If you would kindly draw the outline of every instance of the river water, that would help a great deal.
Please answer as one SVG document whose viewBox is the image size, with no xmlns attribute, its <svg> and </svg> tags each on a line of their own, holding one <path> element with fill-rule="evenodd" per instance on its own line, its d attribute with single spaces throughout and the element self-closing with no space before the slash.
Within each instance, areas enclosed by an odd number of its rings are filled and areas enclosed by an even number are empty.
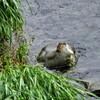
<svg viewBox="0 0 100 100">
<path fill-rule="evenodd" d="M 100 0 L 29 0 L 30 5 L 32 12 L 31 14 L 28 4 L 24 1 L 22 2 L 23 4 L 25 9 L 23 13 L 23 17 L 24 15 L 26 19 L 26 34 L 25 36 L 29 45 L 30 50 L 29 57 L 29 64 L 32 65 L 36 64 L 35 57 L 41 49 L 42 47 L 51 42 L 53 43 L 58 42 L 64 41 L 72 44 L 75 46 L 77 53 L 77 54 L 79 57 L 76 67 L 77 70 L 72 74 L 72 77 L 76 77 L 87 80 L 91 82 L 92 82 L 91 87 L 93 89 L 100 89 Z"/>
</svg>

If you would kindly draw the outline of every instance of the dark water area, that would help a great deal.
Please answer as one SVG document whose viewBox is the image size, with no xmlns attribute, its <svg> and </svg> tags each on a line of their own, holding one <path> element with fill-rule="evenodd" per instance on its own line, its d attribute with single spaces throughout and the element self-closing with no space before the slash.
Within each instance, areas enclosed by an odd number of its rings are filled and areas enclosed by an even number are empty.
<svg viewBox="0 0 100 100">
<path fill-rule="evenodd" d="M 36 64 L 35 57 L 41 49 L 44 46 L 49 43 L 54 42 L 59 42 L 64 41 L 70 43 L 74 45 L 76 49 L 78 57 L 79 57 L 76 67 L 77 70 L 71 75 L 69 76 L 74 77 L 75 77 L 86 80 L 93 83 L 90 85 L 92 89 L 100 89 L 100 0 L 29 0 L 30 5 L 32 10 L 32 14 L 26 2 L 24 1 L 22 2 L 24 6 L 25 9 L 23 13 L 26 19 L 26 34 L 25 36 L 27 40 L 28 44 L 30 44 L 29 48 L 30 48 L 29 60 L 29 64 L 32 65 Z"/>
</svg>

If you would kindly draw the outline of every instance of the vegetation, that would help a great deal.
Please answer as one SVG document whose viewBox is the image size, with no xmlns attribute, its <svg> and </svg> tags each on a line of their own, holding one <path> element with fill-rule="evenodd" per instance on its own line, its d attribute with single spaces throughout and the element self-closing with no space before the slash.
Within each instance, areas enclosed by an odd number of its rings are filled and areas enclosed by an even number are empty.
<svg viewBox="0 0 100 100">
<path fill-rule="evenodd" d="M 27 52 L 27 44 L 26 43 L 22 43 L 17 49 L 16 47 L 11 50 L 11 48 L 10 47 L 6 47 L 6 49 L 4 53 L 0 56 L 0 70 L 4 69 L 4 66 L 9 65 L 14 65 L 12 66 L 17 65 L 27 64 L 27 54 L 26 56 Z"/>
<path fill-rule="evenodd" d="M 0 0 L 0 39 L 3 44 L 3 50 L 4 48 L 4 42 L 8 40 L 10 40 L 10 45 L 12 42 L 12 33 L 15 33 L 13 32 L 17 33 L 22 30 L 22 26 L 24 22 L 22 17 L 21 12 L 18 6 L 18 5 L 20 2 L 20 0 Z"/>
<path fill-rule="evenodd" d="M 48 72 L 44 69 L 42 67 L 36 66 L 29 66 L 25 64 L 26 62 L 27 45 L 25 43 L 21 43 L 19 47 L 17 48 L 11 48 L 12 40 L 13 33 L 18 33 L 23 30 L 22 28 L 23 22 L 24 24 L 23 18 L 21 15 L 21 14 L 20 10 L 18 6 L 20 2 L 20 0 L 0 0 L 0 44 L 2 47 L 3 48 L 0 47 L 3 51 L 2 55 L 0 55 L 0 100 L 83 100 L 86 98 L 88 98 L 88 95 L 93 95 L 93 94 L 89 92 L 77 83 L 72 79 L 66 78 L 62 76 L 57 76 Z M 5 45 L 7 41 L 8 42 L 11 44 L 9 46 Z M 25 1 L 29 2 L 27 0 Z M 5 47 L 6 49 L 6 50 L 4 49 Z"/>
<path fill-rule="evenodd" d="M 48 72 L 45 71 L 42 67 L 36 66 L 31 66 L 23 65 L 19 67 L 17 66 L 8 66 L 6 65 L 4 70 L 0 73 L 0 100 L 34 100 L 85 100 L 83 99 L 88 98 L 87 94 L 92 94 L 80 86 L 74 80 L 67 78 L 62 77 L 64 76 L 57 76 Z"/>
<path fill-rule="evenodd" d="M 22 27 L 24 23 L 23 17 L 22 17 L 21 13 L 21 9 L 19 9 L 19 7 L 20 3 L 21 5 L 20 0 L 0 0 L 0 54 L 3 54 L 0 57 L 0 68 L 9 63 L 10 64 L 18 64 L 18 65 L 25 62 L 26 55 L 27 49 L 27 44 L 22 42 L 21 40 L 23 39 L 18 39 L 21 41 L 18 41 L 16 46 L 13 45 L 12 47 L 13 42 L 12 40 L 13 34 L 15 37 L 15 34 L 17 38 L 20 38 L 20 36 L 23 36 L 23 27 Z"/>
</svg>

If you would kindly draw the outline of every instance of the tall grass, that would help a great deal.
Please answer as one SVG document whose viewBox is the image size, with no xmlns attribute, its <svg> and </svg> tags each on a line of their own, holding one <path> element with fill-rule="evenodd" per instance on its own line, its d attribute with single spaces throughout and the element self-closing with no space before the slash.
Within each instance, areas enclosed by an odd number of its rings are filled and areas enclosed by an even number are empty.
<svg viewBox="0 0 100 100">
<path fill-rule="evenodd" d="M 0 58 L 0 68 L 1 70 L 4 69 L 5 64 L 6 65 L 10 65 L 8 66 L 13 65 L 15 65 L 13 66 L 18 65 L 27 64 L 28 63 L 27 59 L 28 61 L 27 54 L 28 50 L 27 45 L 26 43 L 21 43 L 19 47 L 17 49 L 16 46 L 11 50 L 11 48 L 10 47 L 6 47 L 6 51 L 5 49 L 6 52 L 1 55 Z"/>
<path fill-rule="evenodd" d="M 6 65 L 5 68 L 5 70 L 0 73 L 0 100 L 34 100 L 82 100 L 86 99 L 89 100 L 87 93 L 88 94 L 92 94 L 90 93 L 82 87 L 77 84 L 79 83 L 75 83 L 75 81 L 68 78 L 64 78 L 63 76 L 57 76 L 48 72 L 45 71 L 42 67 L 36 66 L 31 66 L 23 65 L 19 67 L 9 66 Z"/>
<path fill-rule="evenodd" d="M 5 41 L 10 40 L 10 45 L 12 42 L 12 32 L 14 31 L 16 33 L 20 30 L 22 30 L 22 26 L 24 21 L 23 20 L 20 10 L 18 4 L 19 6 L 20 0 L 0 0 L 0 34 L 1 42 L 4 44 Z"/>
</svg>

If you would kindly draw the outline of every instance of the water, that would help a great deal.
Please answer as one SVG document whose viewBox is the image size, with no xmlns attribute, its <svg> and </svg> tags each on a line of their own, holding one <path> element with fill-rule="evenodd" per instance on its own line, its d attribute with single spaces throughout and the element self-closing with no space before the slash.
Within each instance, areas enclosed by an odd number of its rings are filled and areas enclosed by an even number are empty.
<svg viewBox="0 0 100 100">
<path fill-rule="evenodd" d="M 30 59 L 29 64 L 32 65 L 36 64 L 35 56 L 36 56 L 42 47 L 51 42 L 55 42 L 64 41 L 73 44 L 76 48 L 79 58 L 78 62 L 76 66 L 77 69 L 74 76 L 74 74 L 70 75 L 73 77 L 77 77 L 83 79 L 85 79 L 91 82 L 98 84 L 100 83 L 100 36 L 100 1 L 98 0 L 29 0 L 30 6 L 32 7 L 32 11 L 33 13 L 32 15 L 27 4 L 24 0 L 23 3 L 25 9 L 23 13 L 23 14 L 26 18 L 26 34 L 25 36 L 30 46 L 29 45 L 30 51 L 29 57 Z M 93 83 L 91 86 L 94 90 L 95 88 L 95 86 Z M 100 85 L 98 85 L 98 87 L 96 89 L 100 89 Z M 35 40 L 34 38 L 35 36 Z"/>
</svg>

